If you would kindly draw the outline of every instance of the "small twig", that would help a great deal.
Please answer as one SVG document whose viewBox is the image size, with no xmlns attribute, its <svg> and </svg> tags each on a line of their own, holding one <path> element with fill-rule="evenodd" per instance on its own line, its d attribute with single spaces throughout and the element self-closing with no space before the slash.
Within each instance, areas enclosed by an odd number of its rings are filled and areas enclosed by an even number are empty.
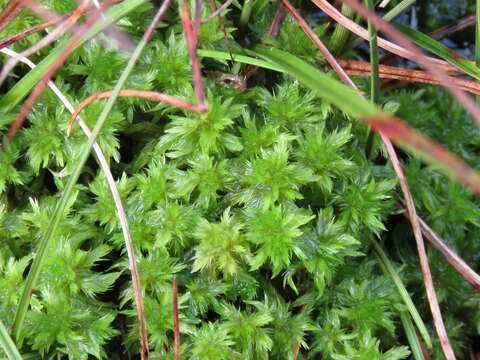
<svg viewBox="0 0 480 360">
<path fill-rule="evenodd" d="M 178 299 L 178 288 L 177 284 L 176 275 L 173 275 L 172 289 L 173 303 L 173 309 L 174 331 L 174 360 L 180 360 L 180 335 L 179 322 Z"/>
</svg>

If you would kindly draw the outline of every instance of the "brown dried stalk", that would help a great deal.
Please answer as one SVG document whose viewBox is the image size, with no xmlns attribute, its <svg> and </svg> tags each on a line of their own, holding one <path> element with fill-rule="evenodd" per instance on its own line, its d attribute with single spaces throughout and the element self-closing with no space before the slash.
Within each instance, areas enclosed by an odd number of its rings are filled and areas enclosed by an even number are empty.
<svg viewBox="0 0 480 360">
<path fill-rule="evenodd" d="M 18 57 L 14 57 L 8 60 L 2 70 L 0 74 L 0 86 L 7 76 L 9 72 L 13 69 L 18 62 L 20 57 L 27 57 L 34 53 L 38 51 L 42 48 L 48 45 L 62 36 L 74 26 L 79 19 L 81 15 L 85 12 L 91 0 L 84 0 L 80 5 L 67 20 L 54 30 L 45 37 L 31 47 L 21 52 Z"/>
<path fill-rule="evenodd" d="M 383 79 L 392 79 L 410 82 L 418 82 L 439 85 L 441 85 L 441 82 L 425 71 L 405 69 L 397 67 L 383 65 L 379 65 L 379 76 Z M 370 76 L 371 72 L 370 69 L 371 67 L 369 62 L 346 59 L 337 59 L 338 63 L 342 66 L 349 75 L 362 76 Z M 476 81 L 452 78 L 456 86 L 461 89 L 474 94 L 480 94 L 480 83 Z"/>
<path fill-rule="evenodd" d="M 420 218 L 419 219 L 421 230 L 423 234 L 430 242 L 445 258 L 457 271 L 463 278 L 478 290 L 480 291 L 480 277 L 461 257 L 448 247 L 443 239 Z M 401 209 L 405 209 L 404 200 L 400 198 L 397 207 Z M 404 216 L 409 220 L 409 214 L 404 212 Z"/>
<path fill-rule="evenodd" d="M 172 289 L 173 303 L 173 307 L 174 329 L 174 360 L 180 360 L 180 337 L 179 322 L 178 299 L 178 288 L 177 284 L 176 275 L 173 275 Z"/>
<path fill-rule="evenodd" d="M 0 31 L 1 31 L 19 14 L 24 10 L 24 6 L 21 2 L 14 0 L 10 0 L 0 13 Z"/>
<path fill-rule="evenodd" d="M 0 41 L 0 49 L 24 38 L 32 34 L 43 30 L 47 28 L 58 24 L 64 21 L 78 11 L 78 7 L 74 12 L 72 12 L 62 15 L 55 16 L 43 23 L 32 27 L 28 29 Z M 122 2 L 126 0 L 109 0 L 111 1 L 102 2 L 99 9 L 104 10 L 110 6 Z M 89 6 L 85 11 L 92 11 L 97 7 Z"/>
</svg>

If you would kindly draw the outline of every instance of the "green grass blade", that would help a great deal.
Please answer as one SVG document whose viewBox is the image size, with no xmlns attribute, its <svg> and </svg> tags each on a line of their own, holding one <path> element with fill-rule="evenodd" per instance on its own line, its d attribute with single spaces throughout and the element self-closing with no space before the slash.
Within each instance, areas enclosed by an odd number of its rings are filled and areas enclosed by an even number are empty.
<svg viewBox="0 0 480 360">
<path fill-rule="evenodd" d="M 348 39 L 350 36 L 350 31 L 341 25 L 337 23 L 334 30 L 329 42 L 329 46 L 330 51 L 334 54 L 340 54 L 342 50 L 346 44 Z M 352 18 L 356 13 L 345 3 L 342 4 L 341 12 L 345 17 Z"/>
<path fill-rule="evenodd" d="M 385 273 L 389 275 L 392 279 L 397 288 L 399 293 L 409 312 L 428 348 L 431 348 L 432 344 L 431 339 L 429 335 L 425 325 L 413 302 L 397 272 L 388 258 L 380 245 L 376 240 L 372 239 L 372 243 L 373 245 L 380 264 Z"/>
<path fill-rule="evenodd" d="M 398 23 L 394 23 L 395 27 L 411 40 L 413 42 L 424 49 L 429 51 L 434 54 L 478 80 L 480 80 L 480 69 L 474 64 L 467 59 L 457 53 L 454 52 L 446 46 L 424 34 L 406 25 Z"/>
<path fill-rule="evenodd" d="M 475 38 L 475 61 L 477 68 L 480 63 L 480 0 L 476 0 L 476 17 Z M 476 100 L 477 106 L 480 105 L 480 95 L 476 95 Z"/>
<path fill-rule="evenodd" d="M 411 349 L 413 356 L 415 360 L 425 360 L 425 358 L 422 351 L 421 346 L 417 337 L 414 326 L 410 317 L 406 312 L 400 312 L 400 317 Z"/>
<path fill-rule="evenodd" d="M 383 18 L 385 21 L 389 22 L 396 18 L 399 15 L 405 10 L 417 1 L 415 0 L 403 0 L 393 8 L 384 15 Z"/>
<path fill-rule="evenodd" d="M 233 56 L 233 60 L 242 63 L 256 66 L 271 70 L 277 71 L 279 72 L 283 72 L 282 68 L 270 62 L 244 55 L 239 54 L 232 52 L 232 54 L 222 51 L 210 50 L 202 49 L 198 49 L 197 52 L 200 57 L 205 57 L 217 59 L 222 60 L 231 60 Z"/>
<path fill-rule="evenodd" d="M 9 360 L 22 360 L 22 358 L 19 352 L 9 334 L 6 328 L 1 320 L 0 321 L 0 344 L 2 347 Z"/>
<path fill-rule="evenodd" d="M 261 46 L 255 46 L 254 51 L 247 51 L 247 52 L 261 57 L 268 60 L 272 63 L 281 68 L 283 72 L 292 75 L 312 89 L 316 90 L 326 99 L 334 104 L 342 110 L 352 116 L 357 118 L 372 117 L 381 117 L 382 113 L 377 108 L 374 104 L 359 97 L 357 91 L 342 83 L 336 80 L 295 56 L 282 51 Z"/>
<path fill-rule="evenodd" d="M 21 79 L 4 95 L 0 99 L 0 112 L 8 112 L 12 110 L 31 90 L 40 80 L 52 65 L 57 57 L 61 54 L 69 39 L 67 37 L 56 46 L 38 65 Z M 78 47 L 107 27 L 110 24 L 117 21 L 147 0 L 127 0 L 117 5 L 111 6 L 105 13 L 105 19 L 102 19 L 92 26 L 85 36 L 77 45 Z"/>
<path fill-rule="evenodd" d="M 105 105 L 97 121 L 90 137 L 84 146 L 73 172 L 69 179 L 60 199 L 57 204 L 48 227 L 39 244 L 38 250 L 26 279 L 21 299 L 15 316 L 13 330 L 16 338 L 18 339 L 29 304 L 31 294 L 40 274 L 41 269 L 46 258 L 48 248 L 53 239 L 59 223 L 64 213 L 73 191 L 73 189 L 89 156 L 94 143 L 100 132 L 119 94 L 146 44 L 146 41 L 142 38 L 132 55 L 115 87 L 111 96 Z"/>
</svg>

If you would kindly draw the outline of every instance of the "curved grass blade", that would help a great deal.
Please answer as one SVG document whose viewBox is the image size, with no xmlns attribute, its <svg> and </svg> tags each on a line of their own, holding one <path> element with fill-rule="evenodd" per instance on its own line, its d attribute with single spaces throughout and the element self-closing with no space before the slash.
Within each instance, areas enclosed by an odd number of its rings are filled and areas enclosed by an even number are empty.
<svg viewBox="0 0 480 360">
<path fill-rule="evenodd" d="M 8 358 L 8 359 L 13 360 L 22 360 L 22 358 L 18 350 L 15 345 L 2 321 L 0 319 L 0 344 Z"/>
<path fill-rule="evenodd" d="M 461 55 L 439 42 L 426 35 L 421 32 L 403 24 L 394 22 L 394 26 L 413 42 L 424 49 L 429 51 L 434 54 L 478 80 L 480 80 L 480 69 L 473 63 Z"/>
<path fill-rule="evenodd" d="M 58 46 L 50 52 L 51 53 L 39 63 L 36 68 L 32 70 L 21 79 L 4 95 L 0 99 L 0 111 L 7 112 L 11 111 L 31 90 L 35 86 L 54 63 L 56 59 L 63 51 L 69 40 L 68 37 L 60 42 Z M 77 48 L 101 31 L 127 14 L 148 0 L 127 0 L 119 4 L 110 7 L 105 13 L 105 18 L 98 21 L 90 28 L 82 39 L 76 45 Z"/>
<path fill-rule="evenodd" d="M 256 66 L 271 70 L 280 72 L 284 72 L 282 68 L 270 62 L 266 61 L 256 58 L 236 53 L 232 53 L 231 56 L 228 52 L 212 50 L 202 49 L 198 49 L 198 55 L 201 57 L 205 57 L 212 58 L 220 60 L 231 60 L 233 56 L 233 60 L 242 63 Z"/>
<path fill-rule="evenodd" d="M 40 274 L 41 269 L 45 260 L 48 248 L 53 238 L 59 223 L 64 213 L 72 193 L 73 189 L 90 154 L 92 148 L 119 94 L 145 46 L 150 37 L 144 36 L 136 48 L 115 87 L 111 96 L 108 100 L 103 109 L 88 140 L 81 153 L 76 166 L 66 185 L 61 197 L 56 206 L 47 230 L 40 241 L 38 250 L 26 279 L 21 299 L 14 320 L 13 330 L 16 338 L 18 339 L 29 304 L 31 294 Z M 139 288 L 134 292 L 142 294 L 138 285 L 135 281 L 134 286 Z M 144 324 L 140 323 L 139 326 L 144 328 Z M 171 1 L 165 0 L 164 5 Z M 140 334 L 144 331 L 140 327 Z M 144 309 L 139 308 L 138 313 Z"/>
<path fill-rule="evenodd" d="M 251 54 L 259 56 L 282 68 L 282 72 L 292 75 L 312 89 L 317 91 L 326 99 L 348 114 L 364 122 L 376 130 L 384 133 L 400 146 L 413 153 L 427 162 L 436 165 L 444 172 L 480 194 L 480 177 L 476 172 L 460 159 L 395 117 L 382 112 L 372 103 L 357 96 L 357 92 L 349 87 L 340 83 L 297 57 L 279 50 L 267 48 L 263 46 L 256 46 L 253 51 L 246 51 Z"/>
</svg>

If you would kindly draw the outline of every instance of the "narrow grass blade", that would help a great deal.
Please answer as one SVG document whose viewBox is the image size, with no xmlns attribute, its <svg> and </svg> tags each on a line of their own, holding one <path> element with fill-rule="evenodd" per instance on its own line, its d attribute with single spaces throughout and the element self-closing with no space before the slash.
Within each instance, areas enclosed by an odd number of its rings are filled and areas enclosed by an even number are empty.
<svg viewBox="0 0 480 360">
<path fill-rule="evenodd" d="M 9 112 L 25 97 L 51 67 L 54 63 L 57 57 L 61 54 L 68 42 L 68 38 L 66 38 L 41 61 L 38 65 L 21 79 L 4 95 L 0 99 L 0 112 Z M 99 21 L 90 28 L 82 39 L 78 42 L 77 47 L 81 46 L 86 41 L 94 36 L 98 33 L 130 12 L 148 0 L 127 0 L 119 4 L 110 7 L 105 13 L 105 19 Z"/>
<path fill-rule="evenodd" d="M 399 30 L 413 42 L 424 49 L 429 51 L 434 54 L 478 80 L 480 80 L 480 68 L 461 55 L 455 52 L 446 46 L 419 31 L 416 30 L 406 25 L 399 23 L 394 23 L 395 27 Z"/>
<path fill-rule="evenodd" d="M 389 22 L 391 21 L 416 2 L 416 0 L 402 0 L 402 1 L 384 15 L 383 18 L 385 21 Z"/>
<path fill-rule="evenodd" d="M 383 250 L 380 244 L 373 238 L 372 243 L 376 254 L 380 264 L 385 273 L 391 277 L 394 283 L 397 288 L 398 292 L 407 308 L 421 335 L 424 340 L 427 347 L 431 349 L 432 342 L 425 325 L 413 302 L 397 272 Z"/>
<path fill-rule="evenodd" d="M 475 63 L 477 68 L 477 70 L 480 63 L 480 0 L 476 0 L 476 17 L 475 38 Z M 476 96 L 476 99 L 477 107 L 480 103 L 480 96 Z"/>
<path fill-rule="evenodd" d="M 408 340 L 412 354 L 415 360 L 426 360 L 423 354 L 422 349 L 416 334 L 412 321 L 407 313 L 403 312 L 400 312 L 400 318 Z"/>
<path fill-rule="evenodd" d="M 22 358 L 19 352 L 9 334 L 6 328 L 1 320 L 0 321 L 0 344 L 5 353 L 10 360 L 22 360 Z"/>
</svg>

